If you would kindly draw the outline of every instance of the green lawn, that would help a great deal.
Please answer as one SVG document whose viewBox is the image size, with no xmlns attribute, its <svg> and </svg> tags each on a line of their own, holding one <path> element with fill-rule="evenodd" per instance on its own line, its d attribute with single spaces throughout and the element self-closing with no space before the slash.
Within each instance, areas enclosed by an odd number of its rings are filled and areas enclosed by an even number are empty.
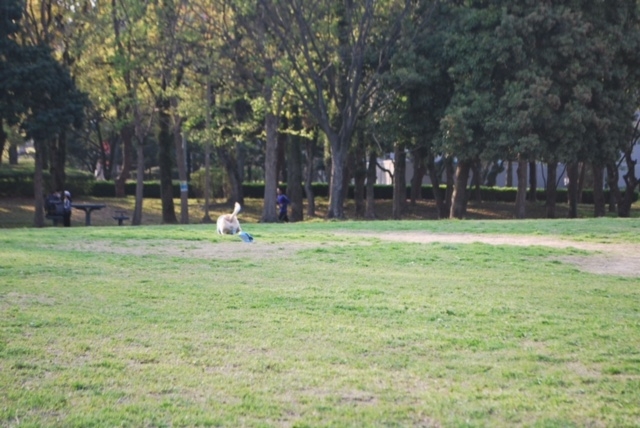
<svg viewBox="0 0 640 428">
<path fill-rule="evenodd" d="M 499 426 L 570 427 L 640 427 L 640 276 L 595 275 L 565 260 L 598 256 L 596 252 L 580 249 L 579 243 L 607 247 L 621 245 L 637 253 L 640 248 L 640 219 L 607 219 L 486 221 L 326 222 L 245 225 L 257 242 L 248 245 L 236 237 L 215 235 L 215 225 L 4 229 L 0 242 L 0 426 L 112 427 L 117 426 L 331 427 L 354 426 L 494 427 Z M 551 237 L 576 241 L 576 248 L 555 248 L 538 245 L 492 245 L 475 242 L 405 242 L 399 237 L 439 234 L 509 234 L 516 244 L 526 237 Z"/>
</svg>

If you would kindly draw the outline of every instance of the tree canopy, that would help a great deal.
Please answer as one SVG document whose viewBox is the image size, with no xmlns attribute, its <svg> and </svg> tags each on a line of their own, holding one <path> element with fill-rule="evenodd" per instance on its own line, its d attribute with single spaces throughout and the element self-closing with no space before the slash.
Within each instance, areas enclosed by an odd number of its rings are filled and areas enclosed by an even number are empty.
<svg viewBox="0 0 640 428">
<path fill-rule="evenodd" d="M 59 137 L 49 150 L 63 160 L 69 124 L 83 128 L 85 165 L 120 163 L 117 181 L 121 193 L 134 163 L 159 166 L 163 192 L 163 221 L 176 222 L 171 192 L 174 169 L 182 182 L 188 181 L 190 152 L 197 152 L 208 166 L 210 157 L 225 170 L 225 191 L 229 200 L 241 200 L 249 153 L 262 162 L 261 172 L 267 191 L 262 221 L 275 221 L 275 186 L 282 177 L 301 177 L 296 168 L 302 162 L 312 177 L 321 165 L 331 184 L 328 218 L 343 218 L 349 181 L 364 179 L 363 166 L 372 159 L 367 153 L 397 150 L 399 158 L 409 153 L 423 175 L 427 170 L 432 182 L 447 181 L 447 199 L 439 202 L 441 212 L 450 206 L 450 217 L 464 217 L 470 173 L 478 174 L 478 165 L 517 162 L 522 169 L 529 162 L 593 165 L 595 172 L 614 168 L 623 156 L 632 167 L 633 116 L 638 106 L 640 33 L 637 0 L 487 1 L 374 0 L 355 1 L 261 0 L 256 2 L 219 0 L 157 1 L 149 2 L 101 0 L 87 3 L 43 1 L 40 9 L 32 1 L 2 0 L 0 40 L 0 118 L 4 127 L 18 126 L 27 138 Z M 299 156 L 301 137 L 308 138 L 313 128 L 321 130 L 325 155 Z M 458 168 L 443 181 L 439 175 L 448 169 L 437 166 L 435 160 Z M 181 200 L 181 221 L 188 221 L 186 200 Z M 154 149 L 158 159 L 147 159 L 143 147 Z M 635 188 L 637 180 L 630 175 L 628 185 Z M 594 187 L 601 187 L 603 179 L 593 179 Z M 402 194 L 398 200 L 398 217 L 402 211 Z"/>
</svg>

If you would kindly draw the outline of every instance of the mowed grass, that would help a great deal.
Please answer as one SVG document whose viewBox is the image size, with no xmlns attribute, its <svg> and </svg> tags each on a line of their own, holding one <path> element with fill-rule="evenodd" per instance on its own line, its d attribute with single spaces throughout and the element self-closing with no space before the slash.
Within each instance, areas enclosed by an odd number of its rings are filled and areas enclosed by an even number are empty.
<svg viewBox="0 0 640 428">
<path fill-rule="evenodd" d="M 354 426 L 438 426 L 631 427 L 640 425 L 640 278 L 591 274 L 561 260 L 563 256 L 588 255 L 584 250 L 500 245 L 396 242 L 376 238 L 375 233 L 506 233 L 515 235 L 562 235 L 562 239 L 640 245 L 640 219 L 608 219 L 501 221 L 314 222 L 295 224 L 250 224 L 245 227 L 257 241 L 247 245 L 237 237 L 217 236 L 213 225 L 20 229 L 4 229 L 0 242 L 0 426 L 110 427 L 115 426 L 331 427 Z"/>
</svg>

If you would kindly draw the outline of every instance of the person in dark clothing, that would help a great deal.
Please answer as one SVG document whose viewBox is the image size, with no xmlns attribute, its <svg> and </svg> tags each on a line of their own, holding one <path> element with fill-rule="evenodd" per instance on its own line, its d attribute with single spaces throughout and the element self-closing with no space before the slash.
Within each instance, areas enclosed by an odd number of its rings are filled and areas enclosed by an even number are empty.
<svg viewBox="0 0 640 428">
<path fill-rule="evenodd" d="M 46 214 L 50 216 L 54 216 L 62 214 L 62 201 L 61 196 L 59 192 L 52 192 L 46 199 L 46 204 L 45 206 Z"/>
<path fill-rule="evenodd" d="M 71 199 L 71 195 L 69 191 L 64 191 L 63 196 L 63 223 L 64 227 L 70 227 L 71 225 L 70 219 L 71 217 L 71 208 L 72 210 L 71 203 L 72 203 Z"/>
<path fill-rule="evenodd" d="M 289 221 L 287 213 L 287 209 L 290 201 L 286 195 L 282 191 L 280 188 L 277 188 L 277 206 L 279 209 L 279 216 L 278 214 L 279 221 L 285 222 Z"/>
</svg>

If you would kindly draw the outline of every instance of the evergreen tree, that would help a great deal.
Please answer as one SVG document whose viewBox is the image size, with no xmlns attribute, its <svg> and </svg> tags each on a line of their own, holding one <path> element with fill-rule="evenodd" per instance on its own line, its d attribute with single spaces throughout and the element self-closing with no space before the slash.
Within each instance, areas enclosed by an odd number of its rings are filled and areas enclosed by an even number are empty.
<svg viewBox="0 0 640 428">
<path fill-rule="evenodd" d="M 20 0 L 1 0 L 0 15 L 0 162 L 2 161 L 2 157 L 7 139 L 7 135 L 4 129 L 4 124 L 13 125 L 18 121 L 19 115 L 22 111 L 19 101 L 14 96 L 15 88 L 19 83 L 12 64 L 15 62 L 20 48 L 13 38 L 19 29 L 19 23 L 22 11 Z"/>
</svg>

